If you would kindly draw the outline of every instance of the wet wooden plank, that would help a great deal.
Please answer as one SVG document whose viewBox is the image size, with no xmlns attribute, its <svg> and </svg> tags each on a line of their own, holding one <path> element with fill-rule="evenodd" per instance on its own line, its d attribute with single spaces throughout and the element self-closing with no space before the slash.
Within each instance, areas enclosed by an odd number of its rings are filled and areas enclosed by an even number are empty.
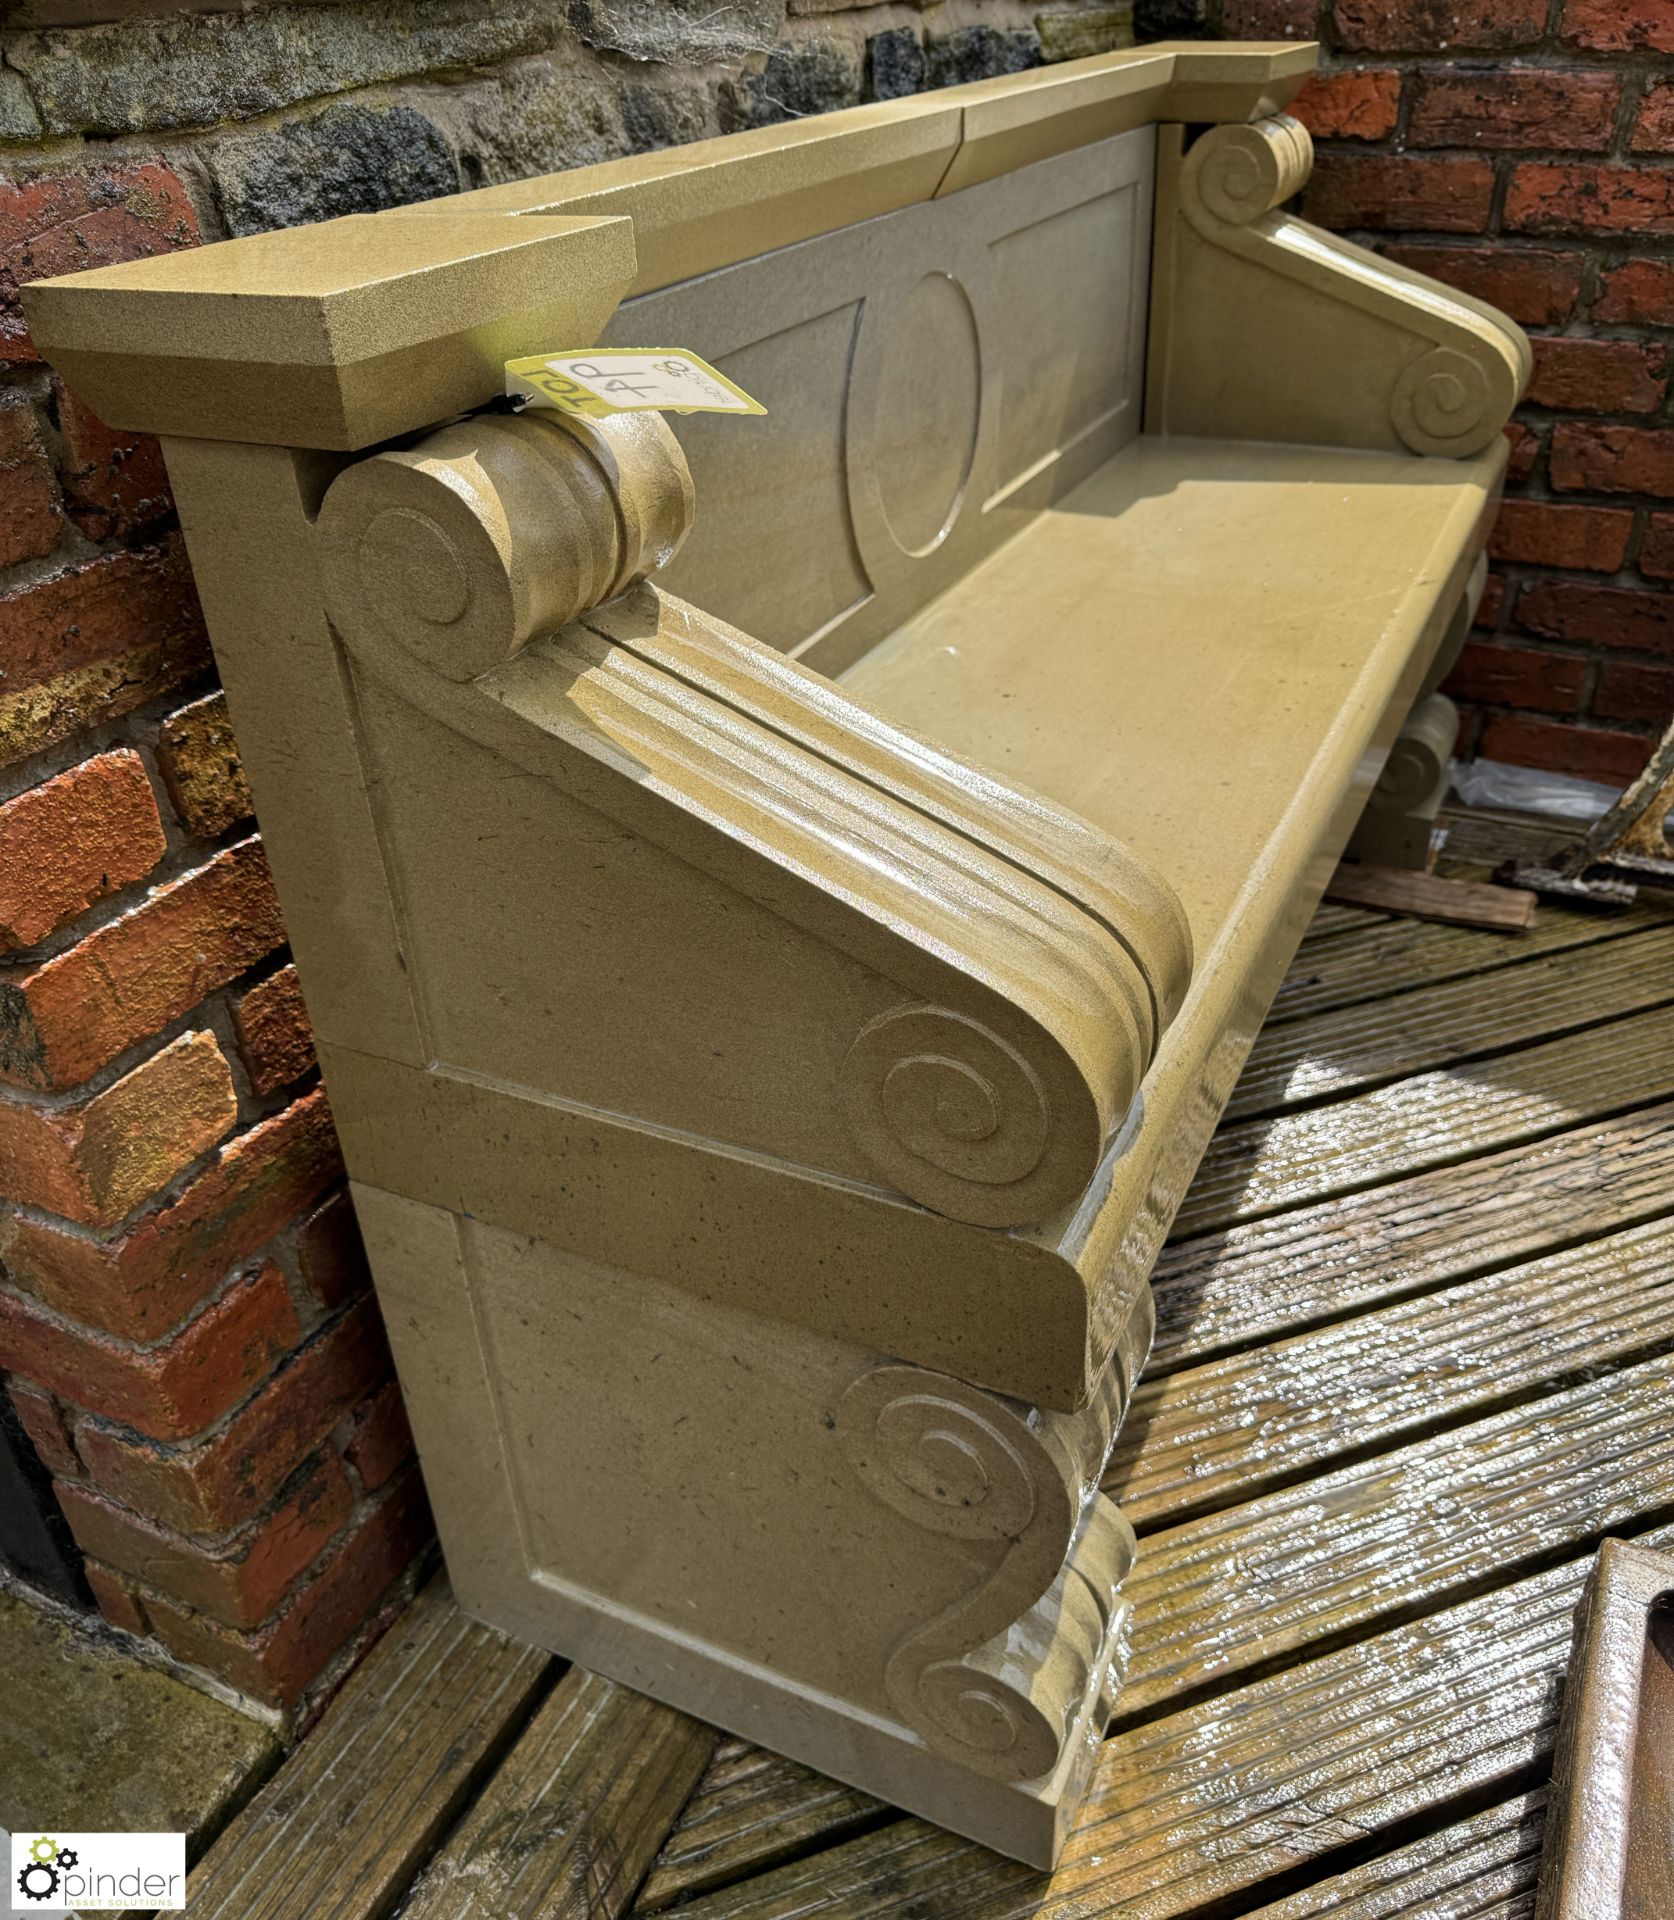
<svg viewBox="0 0 1674 1920">
<path fill-rule="evenodd" d="M 1226 1117 L 1235 1120 L 1346 1094 L 1406 1076 L 1526 1045 L 1674 1001 L 1674 924 L 1628 937 L 1538 957 L 1496 973 L 1488 990 L 1479 978 L 1466 978 L 1268 1028 L 1259 1036 L 1229 1102 Z"/>
<path fill-rule="evenodd" d="M 1055 1875 L 1044 1876 L 910 1819 L 725 1889 L 680 1910 L 686 1920 L 1060 1920 L 1173 1920 L 1207 1910 L 1248 1912 L 1264 1884 L 1314 1865 L 1328 1875 L 1334 1855 L 1362 1855 L 1381 1833 L 1422 1820 L 1444 1827 L 1479 1803 L 1537 1785 L 1555 1735 L 1558 1690 L 1587 1563 L 1579 1558 L 1125 1732 L 1106 1742 L 1086 1806 Z"/>
<path fill-rule="evenodd" d="M 1104 1479 L 1104 1489 L 1137 1527 L 1153 1526 L 1242 1501 L 1322 1467 L 1343 1454 L 1387 1446 L 1593 1369 L 1622 1365 L 1674 1346 L 1674 1222 L 1664 1220 L 1294 1337 L 1144 1383 L 1131 1403 Z"/>
<path fill-rule="evenodd" d="M 404 1920 L 610 1920 L 625 1911 L 675 1819 L 700 1777 L 718 1738 L 715 1730 L 586 1670 L 572 1667 L 496 1771 L 460 1826 L 426 1870 L 401 1912 Z"/>
<path fill-rule="evenodd" d="M 1526 935 L 1512 942 L 1495 933 L 1408 920 L 1380 919 L 1324 942 L 1304 942 L 1277 993 L 1267 1019 L 1267 1029 L 1304 1016 L 1380 999 L 1467 975 L 1485 976 L 1543 954 L 1584 947 L 1647 929 L 1658 917 L 1641 911 L 1610 917 L 1552 906 Z"/>
<path fill-rule="evenodd" d="M 1124 1589 L 1135 1609 L 1133 1654 L 1117 1706 L 1118 1722 L 1301 1654 L 1313 1643 L 1369 1632 L 1390 1618 L 1452 1604 L 1485 1584 L 1513 1578 L 1554 1559 L 1590 1549 L 1604 1534 L 1674 1508 L 1674 1357 L 1662 1356 L 1148 1537 Z"/>
<path fill-rule="evenodd" d="M 1224 1126 L 1212 1140 L 1174 1225 L 1177 1238 L 1325 1198 L 1531 1139 L 1674 1095 L 1674 1010 L 1664 1008 L 1486 1060 L 1432 1072 L 1302 1112 Z"/>
<path fill-rule="evenodd" d="M 1245 1920 L 1488 1920 L 1533 1920 L 1547 1791 L 1543 1788 L 1517 1795 L 1469 1819 L 1321 1881 L 1306 1890 L 1252 1911 Z"/>
<path fill-rule="evenodd" d="M 324 1717 L 191 1873 L 187 1910 L 192 1920 L 323 1920 L 379 1920 L 390 1911 L 547 1686 L 555 1664 L 549 1655 L 517 1645 L 460 1613 L 443 1578 L 429 1585 L 353 1673 Z"/>
<path fill-rule="evenodd" d="M 1411 870 L 1344 863 L 1338 867 L 1324 894 L 1333 903 L 1365 906 L 1434 920 L 1501 929 L 1518 934 L 1533 925 L 1539 900 L 1529 890 Z"/>
<path fill-rule="evenodd" d="M 1361 931 L 1369 926 L 1390 923 L 1389 915 L 1362 908 L 1323 903 L 1316 909 L 1303 938 L 1308 942 L 1318 941 L 1347 932 Z"/>
<path fill-rule="evenodd" d="M 664 1845 L 636 1903 L 635 1914 L 648 1914 L 799 1854 L 815 1844 L 827 1847 L 855 1832 L 898 1815 L 873 1798 L 778 1755 L 730 1739 L 723 1742 Z"/>
<path fill-rule="evenodd" d="M 1467 1162 L 1165 1247 L 1152 1275 L 1158 1327 L 1146 1376 L 1411 1294 L 1650 1218 L 1667 1210 L 1674 1191 L 1674 1102 L 1666 1102 Z"/>
<path fill-rule="evenodd" d="M 1674 1438 L 1666 1418 L 1674 1361 L 1664 1358 L 1231 1510 L 1148 1538 L 1126 1588 L 1136 1607 L 1134 1655 L 1119 1701 L 1116 1753 L 1151 1752 L 1149 1729 L 1179 1721 L 1223 1730 L 1230 1754 L 1251 1696 L 1278 1716 L 1254 1744 L 1284 1750 L 1285 1712 L 1300 1711 L 1289 1694 L 1256 1675 L 1346 1638 L 1375 1645 L 1404 1614 L 1477 1607 L 1491 1619 L 1507 1582 L 1539 1590 L 1541 1562 L 1563 1559 L 1572 1600 L 1586 1571 L 1584 1556 L 1602 1531 L 1639 1525 L 1641 1515 L 1674 1509 Z M 1148 1792 L 1160 1804 L 1159 1822 L 1191 1822 L 1190 1796 L 1162 1761 Z M 771 1839 L 758 1828 L 756 1838 L 740 1832 L 726 1865 L 741 1878 L 768 1862 Z M 1474 1680 L 1486 1685 L 1503 1652 L 1483 1628 Z M 1570 1633 L 1566 1612 L 1552 1670 L 1561 1672 Z M 1362 1659 L 1358 1645 L 1325 1659 Z M 805 1848 L 816 1836 L 805 1826 L 798 1839 Z M 1144 1712 L 1168 1716 L 1136 1725 Z"/>
</svg>

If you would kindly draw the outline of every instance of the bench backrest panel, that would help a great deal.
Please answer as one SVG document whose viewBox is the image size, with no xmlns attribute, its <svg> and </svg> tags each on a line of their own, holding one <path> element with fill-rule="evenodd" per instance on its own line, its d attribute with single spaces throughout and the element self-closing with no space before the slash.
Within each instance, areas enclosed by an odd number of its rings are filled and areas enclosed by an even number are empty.
<svg viewBox="0 0 1674 1920">
<path fill-rule="evenodd" d="M 969 188 L 629 300 L 606 331 L 604 344 L 695 349 L 767 405 L 766 418 L 696 415 L 675 422 L 695 479 L 698 513 L 691 539 L 663 578 L 670 590 L 825 671 L 836 673 L 1139 431 L 1150 243 L 1154 131 L 1147 126 Z"/>
</svg>

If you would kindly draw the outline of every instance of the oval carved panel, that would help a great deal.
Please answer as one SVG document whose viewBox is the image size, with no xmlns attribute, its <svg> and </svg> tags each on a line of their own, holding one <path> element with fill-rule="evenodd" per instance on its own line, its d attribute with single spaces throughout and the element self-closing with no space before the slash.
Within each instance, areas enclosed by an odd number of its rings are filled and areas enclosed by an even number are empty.
<svg viewBox="0 0 1674 1920">
<path fill-rule="evenodd" d="M 889 321 L 882 351 L 868 454 L 873 464 L 880 504 L 891 535 L 905 553 L 920 557 L 941 543 L 957 517 L 972 470 L 981 408 L 982 370 L 976 320 L 965 289 L 951 274 L 935 270 L 919 279 Z"/>
</svg>

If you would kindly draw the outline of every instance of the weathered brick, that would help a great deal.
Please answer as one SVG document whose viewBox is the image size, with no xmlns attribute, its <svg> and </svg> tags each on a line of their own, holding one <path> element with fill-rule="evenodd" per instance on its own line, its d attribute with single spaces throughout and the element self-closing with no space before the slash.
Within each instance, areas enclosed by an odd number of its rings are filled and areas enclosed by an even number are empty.
<svg viewBox="0 0 1674 1920">
<path fill-rule="evenodd" d="M 1338 44 L 1347 49 L 1433 53 L 1443 46 L 1449 50 L 1495 50 L 1531 44 L 1543 37 L 1546 19 L 1545 0 L 1333 0 L 1330 13 Z"/>
<path fill-rule="evenodd" d="M 1538 406 L 1601 412 L 1649 413 L 1655 411 L 1668 390 L 1667 348 L 1625 340 L 1539 336 L 1533 340 L 1534 368 L 1527 399 Z"/>
<path fill-rule="evenodd" d="M 1521 421 L 1513 420 L 1504 430 L 1509 446 L 1506 476 L 1509 485 L 1518 486 L 1526 482 L 1535 470 L 1543 445 L 1541 437 Z"/>
<path fill-rule="evenodd" d="M 1478 630 L 1493 631 L 1499 626 L 1501 614 L 1504 608 L 1507 590 L 1507 581 L 1504 575 L 1492 572 L 1487 577 L 1482 596 L 1478 604 L 1473 624 Z"/>
<path fill-rule="evenodd" d="M 64 466 L 64 489 L 68 511 L 78 528 L 92 540 L 126 537 L 168 515 L 173 505 L 160 444 L 153 436 L 110 428 L 57 382 L 57 409 Z"/>
<path fill-rule="evenodd" d="M 1630 145 L 1632 152 L 1666 154 L 1674 152 L 1674 82 L 1664 79 L 1651 84 L 1637 109 Z"/>
<path fill-rule="evenodd" d="M 1552 326 L 1562 324 L 1572 316 L 1580 293 L 1586 256 L 1579 252 L 1500 247 L 1467 248 L 1436 245 L 1393 243 L 1382 248 L 1386 258 L 1439 279 L 1461 291 L 1492 304 L 1525 325 Z"/>
<path fill-rule="evenodd" d="M 341 1190 L 322 1203 L 300 1226 L 297 1241 L 299 1260 L 304 1278 L 311 1291 L 329 1311 L 370 1286 L 370 1271 L 358 1222 L 347 1188 Z"/>
<path fill-rule="evenodd" d="M 1580 712 L 1586 662 L 1578 656 L 1556 654 L 1536 648 L 1476 641 L 1468 642 L 1448 679 L 1446 691 L 1473 702 L 1556 713 Z"/>
<path fill-rule="evenodd" d="M 212 1033 L 188 1032 L 89 1100 L 72 1107 L 46 1108 L 14 1100 L 0 1100 L 0 1194 L 85 1225 L 111 1227 L 159 1191 L 228 1132 L 237 1119 L 237 1099 L 228 1066 Z"/>
<path fill-rule="evenodd" d="M 1482 232 L 1487 225 L 1493 190 L 1493 169 L 1488 161 L 1474 157 L 1452 158 L 1325 152 L 1319 156 L 1306 192 L 1305 209 L 1309 218 L 1329 228 L 1412 229 L 1467 233 Z"/>
<path fill-rule="evenodd" d="M 0 1291 L 0 1364 L 89 1411 L 126 1424 L 155 1439 L 176 1439 L 197 1433 L 239 1401 L 296 1342 L 300 1331 L 282 1273 L 270 1261 L 251 1277 L 239 1280 L 169 1341 L 141 1349 L 59 1322 L 18 1296 Z"/>
<path fill-rule="evenodd" d="M 180 1532 L 217 1533 L 241 1526 L 258 1512 L 349 1410 L 389 1374 L 391 1362 L 376 1304 L 368 1297 L 324 1328 L 208 1436 L 188 1447 L 158 1445 L 90 1418 L 81 1421 L 76 1440 L 89 1477 L 119 1501 Z"/>
<path fill-rule="evenodd" d="M 1377 141 L 1391 133 L 1397 124 L 1401 91 L 1401 75 L 1396 69 L 1340 69 L 1311 76 L 1289 109 L 1316 138 L 1352 138 Z"/>
<path fill-rule="evenodd" d="M 376 1491 L 413 1457 L 414 1442 L 399 1386 L 392 1379 L 357 1413 L 345 1454 L 367 1491 Z"/>
<path fill-rule="evenodd" d="M 69 1232 L 39 1220 L 0 1217 L 0 1255 L 10 1282 L 65 1316 L 130 1340 L 157 1340 L 207 1296 L 231 1267 L 248 1258 L 341 1178 L 342 1164 L 323 1090 L 316 1088 L 288 1108 L 233 1138 L 168 1206 L 139 1218 L 114 1237 L 101 1239 Z"/>
<path fill-rule="evenodd" d="M 1319 0 L 1224 0 L 1222 12 L 1222 32 L 1228 40 L 1312 39 L 1316 35 Z"/>
<path fill-rule="evenodd" d="M 295 967 L 289 963 L 233 1001 L 233 1019 L 242 1058 L 256 1094 L 264 1096 L 293 1082 L 314 1068 L 315 1059 L 312 1035 Z"/>
<path fill-rule="evenodd" d="M 1660 579 L 1674 579 L 1674 514 L 1652 514 L 1648 521 L 1639 558 L 1639 570 L 1649 577 Z M 1668 595 L 1654 596 L 1661 603 L 1667 603 Z M 1669 650 L 1674 651 L 1674 636 L 1670 637 Z"/>
<path fill-rule="evenodd" d="M 1562 37 L 1572 45 L 1603 52 L 1674 51 L 1674 0 L 1564 0 L 1561 28 Z"/>
<path fill-rule="evenodd" d="M 1604 152 L 1609 146 L 1624 84 L 1620 76 L 1608 72 L 1554 70 L 1512 66 L 1489 71 L 1429 70 L 1418 75 L 1408 133 L 1409 144 L 1419 147 L 1471 147 L 1495 149 L 1563 149 Z"/>
<path fill-rule="evenodd" d="M 0 767 L 7 766 L 98 725 L 106 724 L 177 689 L 206 670 L 210 663 L 208 640 L 200 626 L 175 635 L 140 644 L 114 656 L 71 669 L 14 693 L 0 692 Z"/>
<path fill-rule="evenodd" d="M 0 394 L 0 568 L 47 555 L 56 547 L 64 529 L 58 487 L 35 412 L 23 394 Z"/>
<path fill-rule="evenodd" d="M 1549 502 L 1507 501 L 1501 505 L 1489 546 L 1490 557 L 1504 561 L 1583 571 L 1615 572 L 1624 564 L 1634 519 L 1629 511 Z"/>
<path fill-rule="evenodd" d="M 0 952 L 32 946 L 106 896 L 145 878 L 168 848 L 153 792 L 141 758 L 129 749 L 120 749 L 91 758 L 0 805 Z"/>
<path fill-rule="evenodd" d="M 252 836 L 176 882 L 155 889 L 143 903 L 97 930 L 61 955 L 0 980 L 0 1080 L 36 1089 L 77 1085 L 135 1043 L 156 1032 L 283 943 L 284 933 L 263 849 Z"/>
<path fill-rule="evenodd" d="M 1664 591 L 1622 588 L 1579 580 L 1541 579 L 1527 583 L 1516 605 L 1516 625 L 1531 634 L 1581 645 L 1633 649 L 1674 655 L 1674 596 Z"/>
<path fill-rule="evenodd" d="M 1609 784 L 1625 785 L 1639 774 L 1653 742 L 1643 736 L 1562 721 L 1536 719 L 1510 714 L 1489 715 L 1479 738 L 1478 751 L 1486 759 L 1564 773 Z"/>
<path fill-rule="evenodd" d="M 202 619 L 183 546 L 176 534 L 151 547 L 107 554 L 0 596 L 0 687 L 7 695 L 45 683 L 69 669 L 121 655 L 139 645 L 202 632 Z"/>
<path fill-rule="evenodd" d="M 1674 262 L 1654 259 L 1634 259 L 1603 273 L 1600 290 L 1593 309 L 1595 319 L 1609 323 L 1662 326 L 1674 326 Z"/>
<path fill-rule="evenodd" d="M 149 1623 L 133 1586 L 114 1570 L 105 1568 L 95 1561 L 87 1560 L 84 1564 L 84 1572 L 102 1616 L 112 1625 L 136 1635 L 145 1635 L 149 1630 Z"/>
<path fill-rule="evenodd" d="M 43 1464 L 59 1478 L 80 1476 L 82 1464 L 58 1403 L 52 1395 L 22 1380 L 14 1379 L 7 1382 L 7 1390 L 18 1418 Z"/>
<path fill-rule="evenodd" d="M 1658 235 L 1674 232 L 1674 169 L 1583 163 L 1524 162 L 1513 169 L 1504 210 L 1504 225 L 1510 232 L 1598 234 L 1628 233 Z"/>
<path fill-rule="evenodd" d="M 1552 485 L 1557 489 L 1651 494 L 1674 498 L 1674 430 L 1562 422 L 1554 431 L 1549 468 Z"/>
<path fill-rule="evenodd" d="M 31 362 L 39 358 L 28 336 L 17 288 L 30 281 L 196 245 L 200 236 L 196 218 L 180 179 L 166 163 L 159 161 L 54 174 L 30 180 L 0 180 L 0 360 Z"/>
<path fill-rule="evenodd" d="M 258 1625 L 273 1612 L 298 1577 L 317 1560 L 354 1507 L 355 1495 L 340 1461 L 325 1454 L 307 1464 L 272 1512 L 221 1541 L 193 1541 L 117 1504 L 84 1485 L 60 1484 L 57 1495 L 79 1546 L 101 1562 L 225 1624 L 246 1627 Z"/>
<path fill-rule="evenodd" d="M 229 1629 L 159 1597 L 146 1596 L 146 1608 L 153 1630 L 179 1657 L 207 1669 L 255 1697 L 274 1705 L 290 1705 L 376 1608 L 383 1595 L 431 1541 L 432 1529 L 419 1475 L 414 1470 L 388 1486 L 325 1554 L 317 1569 L 270 1622 L 253 1633 Z"/>
<path fill-rule="evenodd" d="M 160 730 L 157 757 L 179 819 L 192 833 L 203 838 L 217 837 L 253 814 L 253 800 L 233 732 L 224 694 L 218 690 L 169 715 Z"/>
<path fill-rule="evenodd" d="M 1636 662 L 1610 661 L 1605 664 L 1592 705 L 1592 711 L 1599 718 L 1644 722 L 1661 731 L 1674 721 L 1674 668 Z"/>
</svg>

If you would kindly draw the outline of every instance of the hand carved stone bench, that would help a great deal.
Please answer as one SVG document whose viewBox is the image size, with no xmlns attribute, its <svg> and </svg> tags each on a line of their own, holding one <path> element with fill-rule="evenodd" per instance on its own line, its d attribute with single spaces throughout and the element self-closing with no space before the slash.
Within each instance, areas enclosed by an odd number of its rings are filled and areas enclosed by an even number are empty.
<svg viewBox="0 0 1674 1920">
<path fill-rule="evenodd" d="M 1463 634 L 1528 348 L 1503 318 L 1283 213 L 1311 164 L 1307 134 L 1281 111 L 1312 65 L 1312 48 L 1156 47 L 402 209 L 37 284 L 26 296 L 33 331 L 82 398 L 113 425 L 160 431 L 287 917 L 456 1591 L 481 1616 L 1016 1855 L 1049 1864 L 1078 1802 L 1120 1673 L 1132 1533 L 1097 1484 L 1151 1333 L 1147 1272 L 1305 922 L 1411 708 Z M 693 348 L 767 404 L 765 418 L 626 416 L 598 424 L 493 409 L 505 358 L 597 344 Z"/>
</svg>

